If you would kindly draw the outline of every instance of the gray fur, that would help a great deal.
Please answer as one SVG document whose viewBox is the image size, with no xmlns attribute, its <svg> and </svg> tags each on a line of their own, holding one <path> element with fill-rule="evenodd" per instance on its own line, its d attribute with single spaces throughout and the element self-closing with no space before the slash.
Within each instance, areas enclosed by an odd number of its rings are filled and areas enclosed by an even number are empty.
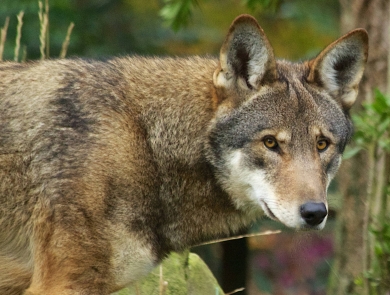
<svg viewBox="0 0 390 295">
<path fill-rule="evenodd" d="M 338 168 L 340 156 L 352 132 L 347 106 L 322 85 L 321 69 L 326 68 L 326 53 L 311 61 L 297 64 L 274 60 L 271 46 L 255 20 L 249 16 L 241 16 L 235 20 L 222 47 L 220 61 L 210 58 L 151 58 L 131 57 L 115 58 L 104 62 L 78 59 L 70 60 L 53 60 L 20 64 L 5 62 L 0 64 L 0 222 L 0 294 L 108 294 L 137 280 L 144 275 L 171 251 L 180 251 L 190 246 L 207 240 L 229 236 L 251 223 L 265 212 L 289 226 L 305 228 L 302 224 L 292 223 L 278 214 L 299 214 L 289 204 L 292 199 L 297 205 L 309 201 L 326 202 L 326 187 Z M 342 69 L 355 69 L 353 73 L 339 75 L 338 79 L 361 74 L 368 49 L 359 30 L 345 40 L 354 39 L 353 46 L 357 47 L 356 64 Z M 278 197 L 278 201 L 256 200 L 249 192 L 262 190 L 245 183 L 244 174 L 253 177 L 265 175 L 259 183 Z M 287 135 L 280 143 L 280 151 L 269 151 L 264 146 L 264 138 L 271 131 L 277 136 Z M 327 152 L 319 154 L 316 148 L 318 137 L 317 130 L 322 130 L 332 141 Z M 359 78 L 350 78 L 342 87 L 347 88 Z M 260 67 L 253 58 L 264 61 Z M 326 52 L 334 52 L 335 45 Z"/>
</svg>

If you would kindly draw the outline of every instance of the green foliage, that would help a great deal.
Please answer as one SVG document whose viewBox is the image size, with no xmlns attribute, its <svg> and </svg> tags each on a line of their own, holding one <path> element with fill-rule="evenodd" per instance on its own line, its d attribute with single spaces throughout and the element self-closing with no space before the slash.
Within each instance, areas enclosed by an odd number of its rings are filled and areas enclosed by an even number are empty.
<svg viewBox="0 0 390 295">
<path fill-rule="evenodd" d="M 224 293 L 208 267 L 198 255 L 186 252 L 180 254 L 176 253 L 172 253 L 165 259 L 161 265 L 157 267 L 147 276 L 135 284 L 111 295 L 173 295 L 184 294 L 191 295 L 210 294 L 223 295 Z"/>
<path fill-rule="evenodd" d="M 70 45 L 67 56 L 80 55 L 91 57 L 104 56 L 113 54 L 118 55 L 134 50 L 140 46 L 139 43 L 134 42 L 133 31 L 133 24 L 134 14 L 129 8 L 128 1 L 107 0 L 103 1 L 96 0 L 74 1 L 50 0 L 49 7 L 50 20 L 48 26 L 50 46 L 50 56 L 53 57 L 59 56 L 62 49 L 63 42 L 66 37 L 70 22 L 75 23 L 75 28 L 72 33 Z M 0 26 L 4 25 L 4 19 L 9 15 L 10 21 L 4 53 L 4 59 L 12 59 L 14 54 L 15 42 L 17 31 L 17 20 L 16 16 L 21 10 L 24 11 L 21 45 L 22 50 L 26 45 L 27 51 L 27 59 L 37 59 L 41 57 L 41 43 L 40 39 L 41 25 L 38 15 L 39 8 L 38 0 L 0 0 Z M 151 25 L 156 25 L 150 21 Z"/>
<path fill-rule="evenodd" d="M 42 59 L 49 58 L 49 30 L 48 32 L 49 24 L 49 1 L 47 0 L 43 4 L 42 0 L 37 1 L 39 7 L 38 12 L 37 18 L 39 19 L 39 26 L 40 58 Z M 23 24 L 23 20 L 25 13 L 22 9 L 16 17 L 17 21 L 14 51 L 14 62 L 22 61 L 22 62 L 26 61 L 27 50 L 25 45 L 23 47 L 22 57 L 20 60 L 20 53 L 22 34 Z M 6 22 L 3 28 L 1 28 L 0 41 L 0 61 L 3 60 L 3 55 L 5 44 L 7 40 L 7 35 L 9 26 L 9 22 L 10 18 L 6 16 Z M 63 59 L 66 55 L 70 39 L 71 32 L 74 25 L 72 22 L 67 31 L 67 34 L 63 43 L 62 44 L 62 49 L 60 55 Z"/>
<path fill-rule="evenodd" d="M 277 11 L 278 7 L 283 0 L 243 0 L 244 5 L 246 5 L 250 10 L 255 11 L 257 7 L 258 8 L 263 9 L 271 11 L 275 13 Z"/>
<path fill-rule="evenodd" d="M 254 10 L 259 7 L 265 9 L 267 9 L 273 12 L 276 12 L 278 6 L 282 0 L 243 0 L 243 2 L 249 9 Z"/>
<path fill-rule="evenodd" d="M 374 92 L 374 97 L 372 102 L 364 103 L 362 111 L 352 116 L 356 131 L 354 137 L 355 147 L 348 151 L 347 157 L 351 157 L 363 149 L 368 151 L 369 166 L 367 169 L 369 177 L 368 184 L 369 189 L 367 203 L 369 215 L 366 217 L 370 222 L 368 226 L 370 230 L 366 237 L 367 251 L 365 259 L 367 263 L 367 268 L 362 276 L 355 279 L 355 284 L 365 288 L 366 294 L 375 295 L 387 294 L 386 292 L 390 291 L 390 214 L 388 206 L 388 200 L 390 191 L 389 174 L 389 163 L 387 159 L 390 159 L 390 98 L 377 89 Z M 384 165 L 380 163 L 384 161 Z"/>
<path fill-rule="evenodd" d="M 388 132 L 390 125 L 390 98 L 386 96 L 377 89 L 375 90 L 374 101 L 371 103 L 366 103 L 363 105 L 364 111 L 352 117 L 357 130 L 355 134 L 355 139 L 358 145 L 365 147 L 370 144 L 375 143 L 388 152 L 390 151 L 390 140 Z"/>
<path fill-rule="evenodd" d="M 367 270 L 364 274 L 364 276 L 368 281 L 370 285 L 373 294 L 381 295 L 390 290 L 390 215 L 383 220 L 376 222 L 378 223 L 375 228 L 371 227 L 370 231 L 375 237 L 374 251 L 376 258 L 371 269 Z"/>
<path fill-rule="evenodd" d="M 173 55 L 177 56 L 210 54 L 217 55 L 228 28 L 234 18 L 243 13 L 250 13 L 259 20 L 275 51 L 275 55 L 281 58 L 296 60 L 313 56 L 338 36 L 339 7 L 338 0 L 318 0 L 314 1 L 300 0 L 289 1 L 285 0 L 272 0 L 268 2 L 264 0 L 251 0 L 252 2 L 241 0 L 149 0 L 89 0 L 75 1 L 49 0 L 50 9 L 49 36 L 50 57 L 60 56 L 64 39 L 70 23 L 75 23 L 67 53 L 67 57 L 78 56 L 93 58 L 130 54 L 153 55 Z M 4 60 L 13 60 L 17 30 L 17 13 L 24 10 L 23 27 L 21 32 L 19 60 L 28 59 L 39 59 L 41 55 L 39 35 L 40 35 L 40 24 L 38 16 L 38 0 L 0 0 L 0 28 L 4 25 L 6 17 L 10 17 L 7 39 L 4 50 Z M 165 18 L 158 16 L 167 4 L 168 8 L 165 13 L 172 13 L 169 20 L 175 20 L 174 16 L 188 16 L 186 26 L 182 26 L 175 34 L 171 28 L 163 24 L 169 24 Z"/>
<path fill-rule="evenodd" d="M 295 37 L 302 38 L 312 26 L 317 27 L 322 31 L 329 33 L 330 30 L 336 30 L 332 33 L 338 34 L 336 23 L 338 23 L 339 6 L 338 0 L 318 0 L 314 1 L 300 0 L 289 1 L 285 0 L 242 0 L 240 6 L 244 8 L 242 12 L 249 13 L 262 18 L 262 26 L 266 22 L 272 19 L 277 19 L 281 26 L 285 34 L 295 34 Z M 234 1 L 224 0 L 204 1 L 206 0 L 163 0 L 164 6 L 160 11 L 160 15 L 166 24 L 176 32 L 185 27 L 189 24 L 189 20 L 202 2 L 202 8 L 210 8 L 210 3 L 216 3 L 219 7 L 218 14 L 224 14 L 225 7 L 231 6 Z M 288 23 L 282 23 L 286 20 L 304 23 L 302 27 L 291 33 Z M 312 42 L 313 38 L 305 40 L 300 40 L 300 50 Z M 277 27 L 273 26 L 279 38 L 281 33 Z M 213 11 L 213 18 L 221 18 Z M 303 58 L 301 54 L 298 58 Z M 317 39 L 321 36 L 316 35 Z M 290 50 L 292 46 L 288 46 Z"/>
<path fill-rule="evenodd" d="M 361 149 L 369 149 L 373 144 L 378 146 L 387 152 L 390 152 L 390 138 L 389 134 L 390 126 L 390 98 L 382 93 L 377 88 L 374 92 L 374 100 L 370 103 L 364 103 L 362 111 L 351 116 L 356 130 L 354 136 L 355 147 L 348 149 L 344 155 L 344 159 L 350 158 L 358 153 Z"/>
<path fill-rule="evenodd" d="M 164 19 L 166 24 L 171 27 L 174 31 L 178 31 L 182 26 L 187 26 L 190 16 L 191 18 L 192 11 L 194 7 L 199 5 L 197 0 L 164 0 L 165 5 L 160 12 L 160 16 Z"/>
<path fill-rule="evenodd" d="M 195 1 L 187 0 L 165 0 L 160 14 L 165 23 L 175 30 L 177 37 L 183 36 L 188 37 L 195 34 L 192 42 L 203 42 L 206 37 L 219 45 L 222 41 L 219 36 L 224 35 L 232 20 L 241 13 L 250 13 L 259 20 L 273 47 L 277 57 L 295 60 L 306 58 L 311 58 L 323 49 L 325 45 L 331 43 L 339 34 L 338 26 L 339 20 L 339 5 L 338 0 L 318 0 L 314 1 L 300 0 L 289 1 L 285 0 L 199 0 Z M 215 54 L 219 48 L 214 47 Z M 186 43 L 186 48 L 191 44 Z"/>
<path fill-rule="evenodd" d="M 200 7 L 200 4 L 198 0 L 163 0 L 164 5 L 160 11 L 159 14 L 164 21 L 164 23 L 176 32 L 182 28 L 187 26 L 193 14 L 194 9 Z M 279 4 L 283 1 L 281 0 L 243 0 L 243 5 L 247 7 L 250 10 L 254 11 L 259 7 L 263 10 L 272 11 L 270 12 L 275 13 Z"/>
</svg>

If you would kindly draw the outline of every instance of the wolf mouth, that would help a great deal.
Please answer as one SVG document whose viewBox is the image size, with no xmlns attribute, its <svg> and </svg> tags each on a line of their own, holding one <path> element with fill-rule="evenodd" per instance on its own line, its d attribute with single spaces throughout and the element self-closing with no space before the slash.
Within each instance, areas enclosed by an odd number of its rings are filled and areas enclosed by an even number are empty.
<svg viewBox="0 0 390 295">
<path fill-rule="evenodd" d="M 263 208 L 266 210 L 264 210 L 267 215 L 271 218 L 275 220 L 279 220 L 278 219 L 271 210 L 268 206 L 266 202 L 262 201 L 263 205 L 264 204 Z"/>
</svg>

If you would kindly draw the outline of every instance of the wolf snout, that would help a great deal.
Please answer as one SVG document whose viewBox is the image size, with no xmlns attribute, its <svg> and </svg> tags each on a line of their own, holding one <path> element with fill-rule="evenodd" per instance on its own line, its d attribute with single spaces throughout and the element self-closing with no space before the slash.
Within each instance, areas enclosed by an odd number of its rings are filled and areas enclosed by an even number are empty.
<svg viewBox="0 0 390 295">
<path fill-rule="evenodd" d="M 320 224 L 324 219 L 327 215 L 327 209 L 324 203 L 307 202 L 300 207 L 300 213 L 302 218 L 303 218 L 307 225 L 312 226 L 316 226 Z"/>
</svg>

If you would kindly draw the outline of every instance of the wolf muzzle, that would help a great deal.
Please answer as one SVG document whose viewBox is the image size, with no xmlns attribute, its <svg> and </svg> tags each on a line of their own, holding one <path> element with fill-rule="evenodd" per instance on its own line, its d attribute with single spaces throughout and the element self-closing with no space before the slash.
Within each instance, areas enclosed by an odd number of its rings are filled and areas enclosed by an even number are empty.
<svg viewBox="0 0 390 295">
<path fill-rule="evenodd" d="M 316 226 L 320 224 L 328 214 L 327 209 L 324 203 L 319 203 L 310 202 L 303 204 L 300 208 L 300 213 L 302 218 L 303 218 L 307 225 L 312 226 Z"/>
</svg>

